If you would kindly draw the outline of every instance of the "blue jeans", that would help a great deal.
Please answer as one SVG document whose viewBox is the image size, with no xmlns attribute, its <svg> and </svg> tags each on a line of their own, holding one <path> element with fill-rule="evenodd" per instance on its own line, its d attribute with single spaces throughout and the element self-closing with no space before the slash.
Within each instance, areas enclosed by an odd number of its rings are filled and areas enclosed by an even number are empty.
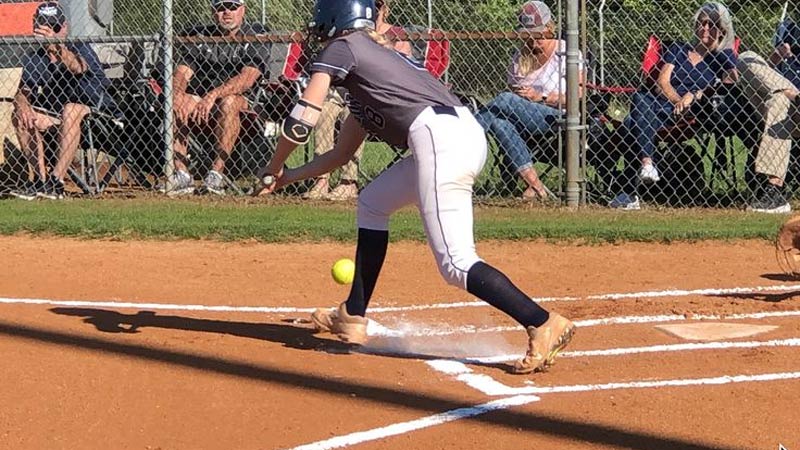
<svg viewBox="0 0 800 450">
<path fill-rule="evenodd" d="M 561 111 L 541 103 L 533 102 L 511 92 L 502 92 L 476 114 L 476 118 L 483 128 L 492 135 L 497 142 L 501 150 L 507 154 L 517 172 L 533 166 L 533 164 L 526 138 L 539 137 L 549 132 L 556 123 L 556 119 L 562 115 Z"/>
<path fill-rule="evenodd" d="M 672 114 L 674 110 L 674 105 L 666 98 L 654 95 L 648 92 L 636 92 L 633 96 L 633 103 L 629 121 L 626 121 L 635 140 L 638 150 L 640 158 L 650 157 L 654 158 L 656 144 L 657 132 L 666 125 L 674 123 Z"/>
<path fill-rule="evenodd" d="M 636 143 L 639 158 L 649 157 L 655 159 L 656 142 L 658 130 L 665 127 L 674 126 L 677 122 L 673 115 L 674 105 L 666 98 L 647 92 L 638 92 L 633 95 L 633 106 L 629 116 L 625 121 L 625 126 L 632 136 L 631 140 Z M 718 103 L 709 101 L 707 97 L 691 105 L 690 110 L 691 116 L 698 120 L 700 127 L 705 130 L 721 134 L 725 136 L 739 135 L 746 142 L 750 141 L 741 133 L 753 135 L 741 127 L 742 118 L 752 115 L 742 103 L 739 95 L 731 94 L 722 96 Z"/>
</svg>

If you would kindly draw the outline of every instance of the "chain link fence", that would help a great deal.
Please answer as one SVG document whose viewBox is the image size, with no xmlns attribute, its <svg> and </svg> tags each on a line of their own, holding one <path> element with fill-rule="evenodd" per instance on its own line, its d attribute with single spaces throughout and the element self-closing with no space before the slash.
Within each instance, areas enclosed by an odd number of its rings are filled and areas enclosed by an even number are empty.
<svg viewBox="0 0 800 450">
<path fill-rule="evenodd" d="M 798 190 L 794 143 L 797 137 L 793 87 L 800 84 L 800 35 L 790 22 L 800 14 L 795 3 L 754 0 L 730 3 L 730 22 L 723 9 L 699 11 L 703 2 L 636 0 L 551 1 L 542 6 L 504 0 L 384 0 L 382 31 L 395 39 L 395 49 L 417 59 L 470 106 L 487 132 L 491 154 L 474 190 L 482 203 L 527 201 L 574 204 L 574 189 L 585 203 L 635 210 L 640 205 L 746 207 L 775 211 Z M 273 153 L 282 119 L 296 101 L 306 78 L 305 65 L 315 50 L 304 45 L 302 33 L 313 3 L 284 0 L 210 1 L 116 0 L 63 0 L 59 3 L 0 2 L 0 131 L 4 143 L 0 155 L 0 191 L 20 198 L 60 197 L 59 179 L 68 195 L 146 195 L 246 195 L 258 171 Z M 406 153 L 370 138 L 350 163 L 322 178 L 288 186 L 279 194 L 314 199 L 351 200 L 364 185 Z M 333 148 L 341 121 L 349 114 L 341 92 L 331 91 L 312 139 L 292 155 L 288 165 L 299 165 Z M 578 81 L 567 89 L 567 6 L 578 7 Z M 564 114 L 571 98 L 580 100 L 581 123 L 571 123 Z M 526 31 L 543 31 L 554 39 L 533 39 Z M 566 163 L 576 156 L 580 166 Z"/>
</svg>

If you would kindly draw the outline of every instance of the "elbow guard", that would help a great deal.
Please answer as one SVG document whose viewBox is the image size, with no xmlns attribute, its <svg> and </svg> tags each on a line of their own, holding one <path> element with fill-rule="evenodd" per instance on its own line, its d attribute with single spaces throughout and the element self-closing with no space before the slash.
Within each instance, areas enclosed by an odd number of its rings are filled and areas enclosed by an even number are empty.
<svg viewBox="0 0 800 450">
<path fill-rule="evenodd" d="M 282 135 L 290 141 L 298 145 L 304 144 L 309 141 L 310 134 L 317 122 L 322 111 L 321 107 L 312 104 L 301 98 L 293 109 L 288 117 L 283 121 L 282 128 Z"/>
</svg>

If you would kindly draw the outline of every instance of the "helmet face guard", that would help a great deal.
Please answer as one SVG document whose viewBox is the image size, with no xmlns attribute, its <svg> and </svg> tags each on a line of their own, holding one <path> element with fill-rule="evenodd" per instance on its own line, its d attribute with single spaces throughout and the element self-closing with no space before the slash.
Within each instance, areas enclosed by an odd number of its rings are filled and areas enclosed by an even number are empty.
<svg viewBox="0 0 800 450">
<path fill-rule="evenodd" d="M 377 15 L 374 0 L 317 0 L 314 10 L 314 16 L 307 29 L 309 39 L 324 42 L 334 38 L 349 30 L 368 29 L 374 29 Z"/>
</svg>

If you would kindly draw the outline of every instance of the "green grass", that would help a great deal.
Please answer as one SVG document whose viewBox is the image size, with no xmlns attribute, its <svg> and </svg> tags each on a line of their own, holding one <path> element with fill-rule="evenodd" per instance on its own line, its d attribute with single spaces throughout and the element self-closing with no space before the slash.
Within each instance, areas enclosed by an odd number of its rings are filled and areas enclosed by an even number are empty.
<svg viewBox="0 0 800 450">
<path fill-rule="evenodd" d="M 179 239 L 250 240 L 276 242 L 354 241 L 354 206 L 299 203 L 280 201 L 227 200 L 221 203 L 192 200 L 155 199 L 66 200 L 59 202 L 27 202 L 8 200 L 0 202 L 0 234 L 52 235 L 85 238 L 174 240 Z M 679 210 L 647 210 L 629 213 L 591 208 L 574 211 L 563 209 L 541 208 L 520 205 L 516 207 L 480 207 L 476 209 L 475 233 L 478 239 L 577 241 L 589 243 L 634 241 L 686 241 L 716 239 L 772 239 L 785 216 L 760 215 L 728 210 L 699 209 Z M 392 240 L 424 240 L 421 223 L 414 208 L 398 212 L 392 219 Z"/>
</svg>

